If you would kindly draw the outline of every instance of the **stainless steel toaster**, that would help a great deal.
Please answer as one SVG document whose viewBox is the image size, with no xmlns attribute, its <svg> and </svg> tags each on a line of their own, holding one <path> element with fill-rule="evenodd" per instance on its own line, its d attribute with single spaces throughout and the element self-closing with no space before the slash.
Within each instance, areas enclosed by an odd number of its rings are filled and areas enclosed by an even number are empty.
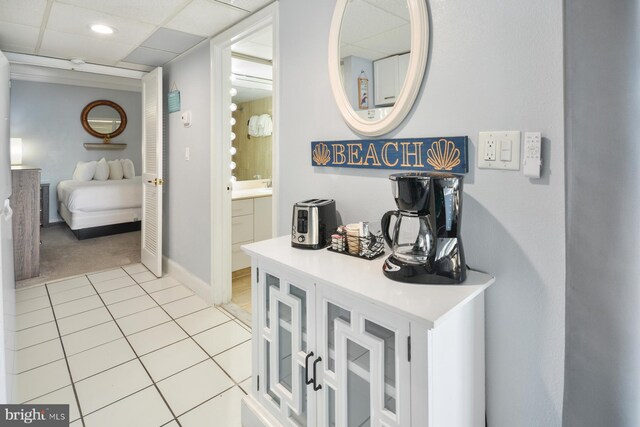
<svg viewBox="0 0 640 427">
<path fill-rule="evenodd" d="M 335 231 L 337 227 L 337 218 L 335 205 L 335 201 L 331 199 L 310 199 L 296 203 L 293 208 L 292 225 L 291 243 L 293 247 L 307 249 L 321 249 L 327 246 L 331 243 L 331 236 Z"/>
</svg>

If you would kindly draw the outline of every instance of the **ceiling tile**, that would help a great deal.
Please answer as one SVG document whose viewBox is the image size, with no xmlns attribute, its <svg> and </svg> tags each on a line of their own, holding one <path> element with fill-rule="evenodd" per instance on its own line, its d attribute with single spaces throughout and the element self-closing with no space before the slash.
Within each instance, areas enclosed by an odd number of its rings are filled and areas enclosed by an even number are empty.
<svg viewBox="0 0 640 427">
<path fill-rule="evenodd" d="M 273 60 L 272 48 L 269 46 L 267 46 L 250 42 L 244 42 L 232 46 L 232 52 L 268 60 Z"/>
<path fill-rule="evenodd" d="M 408 4 L 407 0 L 363 0 L 373 6 L 383 10 L 393 15 L 401 18 L 405 20 L 409 21 L 409 13 Z"/>
<path fill-rule="evenodd" d="M 43 39 L 39 54 L 42 55 L 63 58 L 71 58 L 78 57 L 83 59 L 87 62 L 108 65 L 113 65 L 119 61 L 128 54 L 131 49 L 130 45 L 113 42 L 105 40 L 101 41 L 99 45 L 99 49 L 96 49 L 95 44 L 88 42 L 86 38 L 75 35 L 49 30 L 46 30 Z"/>
<path fill-rule="evenodd" d="M 100 12 L 61 3 L 54 3 L 52 7 L 48 22 L 47 29 L 65 33 L 85 36 L 94 39 L 116 43 L 125 44 L 130 46 L 130 50 L 137 46 L 143 41 L 155 30 L 155 26 L 130 20 L 125 18 L 117 17 Z M 116 32 L 111 35 L 100 35 L 90 30 L 90 25 L 96 23 L 105 24 L 115 28 Z"/>
<path fill-rule="evenodd" d="M 116 64 L 117 67 L 135 70 L 149 72 L 147 71 L 152 71 L 154 67 L 149 66 L 145 65 L 132 63 L 123 61 L 121 61 Z"/>
<path fill-rule="evenodd" d="M 382 33 L 370 38 L 361 41 L 354 44 L 365 49 L 381 51 L 389 55 L 405 53 L 411 50 L 411 35 L 409 25 L 404 25 L 404 26 Z"/>
<path fill-rule="evenodd" d="M 163 27 L 207 37 L 217 34 L 245 17 L 249 15 L 249 13 L 228 6 L 221 3 L 215 3 L 205 0 L 194 0 Z"/>
<path fill-rule="evenodd" d="M 133 51 L 126 57 L 123 59 L 124 61 L 156 67 L 161 66 L 178 56 L 178 54 L 150 48 L 140 47 Z"/>
<path fill-rule="evenodd" d="M 35 27 L 41 27 L 44 13 L 46 8 L 47 0 L 0 0 L 0 19 L 3 23 L 7 22 Z"/>
<path fill-rule="evenodd" d="M 194 35 L 171 29 L 163 28 L 159 28 L 156 32 L 151 35 L 148 39 L 143 42 L 141 46 L 151 48 L 158 49 L 179 54 L 184 52 L 204 40 L 204 37 Z"/>
<path fill-rule="evenodd" d="M 222 3 L 228 4 L 247 11 L 253 12 L 262 8 L 268 4 L 272 3 L 275 0 L 211 0 L 216 1 Z"/>
<path fill-rule="evenodd" d="M 36 47 L 39 35 L 39 28 L 35 27 L 9 23 L 2 23 L 0 26 L 0 50 L 24 53 L 35 53 L 35 47 Z"/>
<path fill-rule="evenodd" d="M 57 0 L 58 2 L 70 4 L 125 18 L 134 19 L 139 21 L 156 25 L 161 25 L 191 1 L 189 0 L 91 0 Z"/>
<path fill-rule="evenodd" d="M 361 1 L 354 1 L 349 3 L 345 14 L 341 28 L 341 42 L 352 44 L 375 35 L 404 25 L 406 21 Z"/>
<path fill-rule="evenodd" d="M 349 56 L 355 56 L 371 60 L 376 60 L 381 58 L 387 56 L 384 52 L 362 48 L 358 46 L 352 45 L 345 45 L 341 46 L 340 53 L 340 58 L 345 58 Z"/>
</svg>

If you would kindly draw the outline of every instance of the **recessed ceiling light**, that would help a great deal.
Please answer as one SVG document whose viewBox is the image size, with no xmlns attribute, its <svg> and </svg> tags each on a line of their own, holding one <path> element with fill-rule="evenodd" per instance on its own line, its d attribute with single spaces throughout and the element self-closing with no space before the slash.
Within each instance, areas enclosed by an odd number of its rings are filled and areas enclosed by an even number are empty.
<svg viewBox="0 0 640 427">
<path fill-rule="evenodd" d="M 106 25 L 100 24 L 95 24 L 90 26 L 91 30 L 97 33 L 102 34 L 111 34 L 115 31 L 114 30 L 113 28 Z"/>
</svg>

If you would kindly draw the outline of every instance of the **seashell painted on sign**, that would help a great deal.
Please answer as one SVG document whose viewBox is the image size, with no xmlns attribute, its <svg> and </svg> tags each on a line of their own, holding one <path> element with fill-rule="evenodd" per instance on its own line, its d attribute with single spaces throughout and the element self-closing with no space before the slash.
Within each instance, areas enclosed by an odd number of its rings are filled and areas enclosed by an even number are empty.
<svg viewBox="0 0 640 427">
<path fill-rule="evenodd" d="M 427 163 L 434 167 L 435 170 L 451 170 L 455 167 L 460 164 L 460 150 L 455 146 L 454 142 L 441 139 L 433 142 L 427 152 Z"/>
<path fill-rule="evenodd" d="M 324 165 L 328 163 L 331 159 L 329 150 L 326 144 L 322 143 L 317 144 L 313 152 L 313 156 L 312 157 L 314 161 L 320 165 Z"/>
</svg>

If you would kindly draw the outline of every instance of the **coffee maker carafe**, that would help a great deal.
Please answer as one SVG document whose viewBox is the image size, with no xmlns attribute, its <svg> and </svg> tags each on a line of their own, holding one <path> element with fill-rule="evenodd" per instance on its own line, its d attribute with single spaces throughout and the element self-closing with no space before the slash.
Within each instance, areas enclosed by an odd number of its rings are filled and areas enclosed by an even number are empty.
<svg viewBox="0 0 640 427">
<path fill-rule="evenodd" d="M 384 274 L 392 280 L 404 282 L 426 284 L 460 284 L 466 279 L 466 265 L 460 233 L 463 181 L 463 177 L 456 174 L 422 172 L 393 174 L 389 178 L 392 182 L 392 191 L 398 210 L 385 213 L 382 219 L 382 230 L 384 237 L 392 252 L 383 265 Z M 392 235 L 388 232 L 392 216 L 396 217 Z"/>
</svg>

